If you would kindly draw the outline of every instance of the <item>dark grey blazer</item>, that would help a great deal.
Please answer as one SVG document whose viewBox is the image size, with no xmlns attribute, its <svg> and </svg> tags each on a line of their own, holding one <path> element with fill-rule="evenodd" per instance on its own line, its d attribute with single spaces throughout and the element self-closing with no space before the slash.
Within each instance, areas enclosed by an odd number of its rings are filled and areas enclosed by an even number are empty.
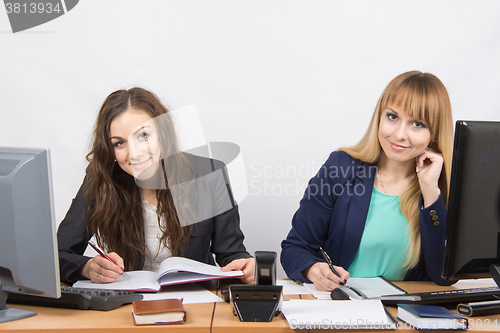
<svg viewBox="0 0 500 333">
<path fill-rule="evenodd" d="M 219 161 L 186 154 L 192 165 L 196 176 L 195 187 L 196 191 L 195 204 L 195 210 L 201 214 L 211 216 L 210 210 L 217 215 L 213 217 L 203 218 L 200 222 L 194 223 L 188 244 L 183 256 L 192 259 L 210 264 L 215 265 L 214 254 L 217 263 L 223 267 L 235 259 L 251 257 L 243 244 L 244 236 L 240 228 L 240 220 L 237 206 L 233 199 L 226 170 L 224 164 Z M 59 227 L 57 235 L 58 243 L 61 281 L 71 284 L 82 278 L 74 273 L 91 258 L 83 256 L 89 237 L 87 231 L 86 206 L 84 189 L 88 181 L 86 176 L 84 181 Z M 140 271 L 144 264 L 144 257 L 135 269 Z M 227 198 L 231 198 L 229 207 Z"/>
</svg>

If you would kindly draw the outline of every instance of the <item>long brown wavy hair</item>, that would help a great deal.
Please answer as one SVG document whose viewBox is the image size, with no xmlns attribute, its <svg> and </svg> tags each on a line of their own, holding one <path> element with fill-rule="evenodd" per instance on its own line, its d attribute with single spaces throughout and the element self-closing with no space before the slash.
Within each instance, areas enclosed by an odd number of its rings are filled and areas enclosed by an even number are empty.
<svg viewBox="0 0 500 333">
<path fill-rule="evenodd" d="M 93 142 L 91 150 L 86 156 L 89 163 L 87 174 L 89 182 L 86 193 L 86 197 L 87 207 L 89 237 L 95 235 L 99 246 L 119 254 L 124 260 L 126 269 L 135 269 L 141 259 L 149 255 L 146 247 L 144 235 L 144 221 L 140 189 L 135 179 L 121 168 L 115 161 L 114 149 L 110 137 L 110 126 L 115 118 L 129 109 L 139 110 L 148 114 L 155 122 L 159 136 L 159 142 L 162 148 L 161 165 L 157 176 L 164 183 L 156 188 L 158 224 L 163 233 L 161 243 L 170 249 L 173 256 L 182 255 L 190 235 L 191 227 L 181 227 L 175 205 L 169 188 L 165 171 L 165 162 L 168 157 L 169 183 L 182 184 L 184 179 L 188 178 L 193 169 L 188 159 L 180 152 L 173 122 L 168 110 L 154 94 L 142 88 L 135 87 L 128 90 L 119 90 L 110 94 L 103 103 L 98 114 L 93 134 Z M 188 210 L 187 205 L 177 205 Z"/>
<path fill-rule="evenodd" d="M 451 169 L 453 142 L 453 125 L 451 103 L 445 86 L 435 75 L 418 71 L 411 71 L 399 75 L 388 84 L 378 101 L 368 129 L 358 144 L 352 147 L 346 147 L 338 149 L 346 152 L 352 157 L 368 163 L 377 163 L 380 156 L 381 150 L 378 135 L 381 114 L 391 105 L 401 109 L 411 117 L 427 124 L 431 134 L 432 140 L 429 147 L 443 155 L 444 163 L 438 183 L 445 203 L 447 206 Z M 410 241 L 405 267 L 412 268 L 417 264 L 420 258 L 421 250 L 420 223 L 418 203 L 421 193 L 418 177 L 415 177 L 411 184 L 400 196 L 398 200 L 399 208 L 409 223 Z"/>
</svg>

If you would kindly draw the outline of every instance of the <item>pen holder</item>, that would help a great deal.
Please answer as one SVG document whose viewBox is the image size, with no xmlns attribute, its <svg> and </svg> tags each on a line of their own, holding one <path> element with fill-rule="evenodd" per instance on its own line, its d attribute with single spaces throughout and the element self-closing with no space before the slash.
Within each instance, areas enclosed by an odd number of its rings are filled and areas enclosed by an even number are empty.
<svg viewBox="0 0 500 333">
<path fill-rule="evenodd" d="M 270 322 L 274 316 L 278 316 L 281 311 L 281 300 L 282 286 L 270 285 L 232 285 L 229 287 L 230 301 L 233 307 L 233 314 L 239 317 L 240 321 L 249 322 Z"/>
</svg>

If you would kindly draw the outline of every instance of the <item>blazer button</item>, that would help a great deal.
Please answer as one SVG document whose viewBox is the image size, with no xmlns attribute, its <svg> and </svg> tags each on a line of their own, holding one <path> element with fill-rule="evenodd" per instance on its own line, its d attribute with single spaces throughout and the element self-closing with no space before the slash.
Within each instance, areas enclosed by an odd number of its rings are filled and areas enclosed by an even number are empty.
<svg viewBox="0 0 500 333">
<path fill-rule="evenodd" d="M 435 210 L 431 210 L 430 213 L 431 216 L 433 216 L 437 214 Z"/>
<path fill-rule="evenodd" d="M 435 221 L 437 221 L 439 219 L 438 216 L 439 215 L 434 215 L 433 217 L 432 215 L 432 220 Z"/>
<path fill-rule="evenodd" d="M 440 225 L 440 222 L 438 221 L 434 221 L 433 224 L 433 226 L 437 226 L 436 227 Z"/>
</svg>

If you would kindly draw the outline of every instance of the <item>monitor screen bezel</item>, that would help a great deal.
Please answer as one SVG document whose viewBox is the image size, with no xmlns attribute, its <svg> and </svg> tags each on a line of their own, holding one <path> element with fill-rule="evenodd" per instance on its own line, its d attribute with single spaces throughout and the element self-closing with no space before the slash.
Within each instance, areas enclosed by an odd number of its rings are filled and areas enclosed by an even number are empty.
<svg viewBox="0 0 500 333">
<path fill-rule="evenodd" d="M 61 297 L 60 275 L 57 242 L 57 226 L 55 220 L 55 215 L 50 152 L 49 148 L 0 147 L 0 157 L 3 167 L 8 164 L 8 168 L 3 168 L 0 183 L 5 213 L 2 219 L 2 235 L 3 249 L 0 259 L 0 322 L 4 322 L 28 317 L 37 314 L 31 311 L 4 306 L 8 293 L 29 294 L 56 298 Z"/>
<path fill-rule="evenodd" d="M 490 277 L 489 266 L 500 263 L 500 257 L 498 253 L 496 258 L 478 256 L 464 263 L 464 249 L 470 246 L 472 250 L 475 245 L 482 252 L 481 248 L 485 244 L 474 235 L 466 235 L 467 228 L 472 228 L 471 223 L 478 223 L 483 227 L 487 227 L 489 232 L 500 229 L 500 208 L 497 216 L 493 216 L 496 207 L 487 207 L 488 209 L 479 210 L 475 204 L 480 198 L 472 197 L 471 188 L 481 193 L 486 192 L 484 187 L 488 187 L 488 191 L 493 190 L 489 187 L 500 183 L 500 173 L 492 179 L 488 178 L 489 182 L 478 183 L 474 178 L 477 172 L 477 154 L 488 150 L 492 145 L 500 148 L 500 122 L 488 121 L 472 121 L 458 120 L 456 124 L 448 208 L 447 226 L 442 275 L 443 279 L 452 280 L 470 278 L 479 278 Z M 478 219 L 474 220 L 469 218 L 467 218 L 475 208 Z M 491 204 L 491 199 L 482 197 L 485 205 Z M 500 168 L 500 158 L 495 162 Z M 469 237 L 470 243 L 463 240 Z M 497 247 L 500 242 L 500 236 L 497 240 Z M 476 253 L 468 255 L 474 257 Z M 494 218 L 498 221 L 490 221 Z"/>
</svg>

